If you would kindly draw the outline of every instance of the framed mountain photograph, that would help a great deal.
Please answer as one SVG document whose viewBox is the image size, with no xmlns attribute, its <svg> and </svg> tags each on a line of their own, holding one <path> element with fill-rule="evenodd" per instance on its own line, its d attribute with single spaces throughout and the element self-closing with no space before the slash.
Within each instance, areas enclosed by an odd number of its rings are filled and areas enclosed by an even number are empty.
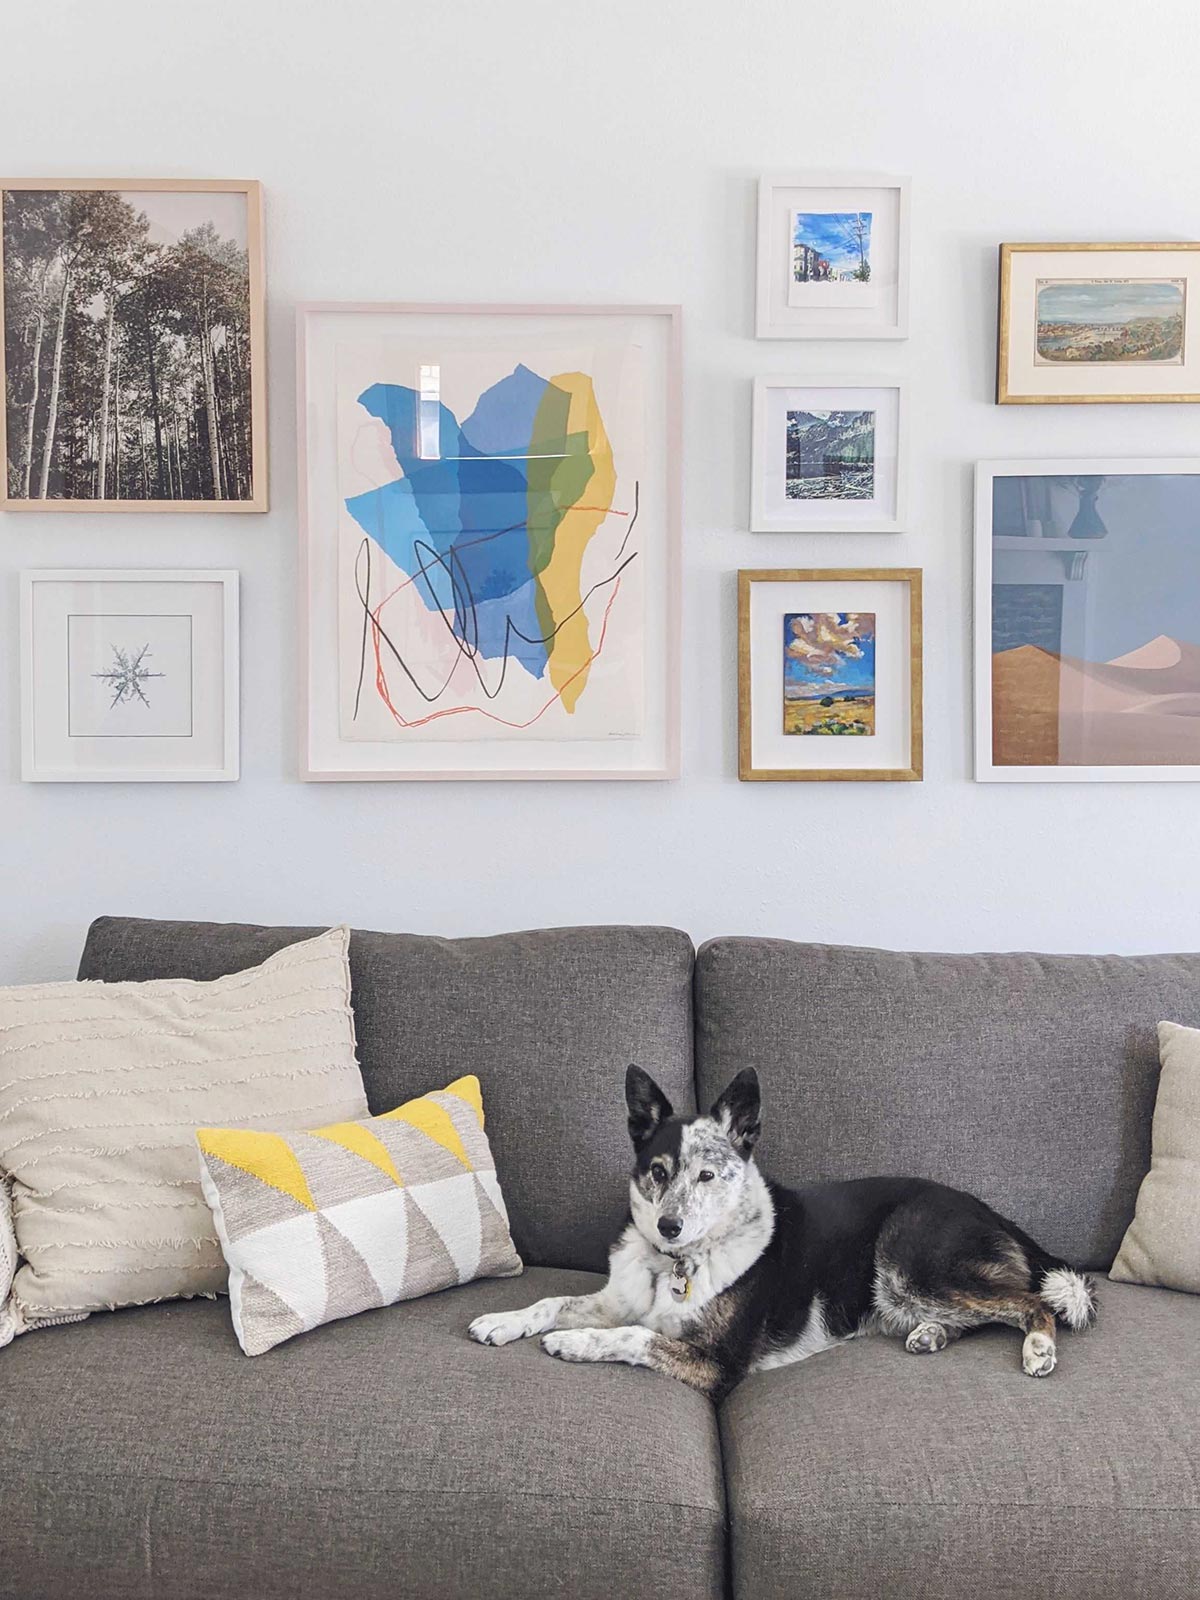
<svg viewBox="0 0 1200 1600">
<path fill-rule="evenodd" d="M 744 570 L 738 573 L 738 728 L 739 778 L 743 781 L 920 780 L 922 775 L 922 573 L 915 569 L 852 569 L 844 570 Z"/>
<path fill-rule="evenodd" d="M 758 338 L 902 338 L 907 336 L 909 180 L 873 174 L 808 174 L 767 174 L 760 179 L 758 205 L 756 332 Z"/>
<path fill-rule="evenodd" d="M 257 181 L 83 179 L 1 181 L 0 311 L 4 405 L 0 410 L 0 510 L 263 512 L 268 507 L 262 201 Z"/>
<path fill-rule="evenodd" d="M 751 500 L 750 529 L 765 532 L 892 532 L 900 530 L 904 516 L 904 386 L 895 380 L 849 384 L 797 378 L 756 378 L 753 397 Z"/>
<path fill-rule="evenodd" d="M 1200 402 L 1200 242 L 1157 244 L 1002 244 L 1000 256 L 1000 296 L 997 400 L 998 404 Z"/>
<path fill-rule="evenodd" d="M 986 782 L 1200 780 L 1200 460 L 1092 460 L 986 462 L 978 467 L 976 529 L 976 777 Z"/>
</svg>

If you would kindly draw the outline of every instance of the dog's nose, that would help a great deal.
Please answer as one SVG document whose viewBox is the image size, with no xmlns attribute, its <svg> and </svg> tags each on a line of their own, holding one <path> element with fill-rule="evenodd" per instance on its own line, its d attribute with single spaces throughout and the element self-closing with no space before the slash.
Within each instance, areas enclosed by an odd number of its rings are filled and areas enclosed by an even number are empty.
<svg viewBox="0 0 1200 1600">
<path fill-rule="evenodd" d="M 682 1231 L 682 1222 L 679 1218 L 663 1216 L 659 1219 L 657 1224 L 658 1230 L 663 1237 L 670 1240 L 676 1239 Z"/>
</svg>

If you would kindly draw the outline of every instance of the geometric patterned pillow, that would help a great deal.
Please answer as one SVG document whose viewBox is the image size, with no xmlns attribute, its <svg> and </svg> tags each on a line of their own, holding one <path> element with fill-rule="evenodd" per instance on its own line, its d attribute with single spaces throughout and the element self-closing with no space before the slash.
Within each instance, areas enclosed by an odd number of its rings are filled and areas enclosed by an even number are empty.
<svg viewBox="0 0 1200 1600">
<path fill-rule="evenodd" d="M 244 1353 L 254 1356 L 317 1325 L 482 1277 L 517 1275 L 524 1269 L 510 1237 L 507 1214 L 486 1136 L 479 1080 L 469 1075 L 381 1116 L 298 1132 L 202 1129 L 197 1132 L 203 1188 L 228 1267 L 233 1326 Z"/>
</svg>

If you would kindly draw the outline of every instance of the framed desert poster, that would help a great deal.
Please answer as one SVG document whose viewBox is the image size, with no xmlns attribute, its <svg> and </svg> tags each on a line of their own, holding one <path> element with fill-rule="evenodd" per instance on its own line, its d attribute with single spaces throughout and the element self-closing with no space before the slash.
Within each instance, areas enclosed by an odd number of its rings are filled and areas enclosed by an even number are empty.
<svg viewBox="0 0 1200 1600">
<path fill-rule="evenodd" d="M 739 778 L 745 781 L 885 780 L 916 781 L 922 777 L 922 632 L 921 571 L 914 569 L 854 569 L 846 570 L 743 570 L 738 573 L 738 722 Z"/>
<path fill-rule="evenodd" d="M 901 529 L 904 513 L 904 386 L 893 379 L 854 383 L 773 377 L 754 380 L 750 529 L 769 532 L 838 531 L 890 532 Z"/>
<path fill-rule="evenodd" d="M 667 779 L 677 770 L 679 546 L 679 314 L 676 308 L 318 304 L 299 308 L 303 774 L 309 779 Z"/>
<path fill-rule="evenodd" d="M 978 468 L 976 578 L 976 776 L 987 781 L 1200 780 L 1200 460 L 1092 460 L 989 462 Z"/>
<path fill-rule="evenodd" d="M 261 186 L 251 181 L 118 179 L 0 180 L 3 228 L 0 274 L 5 405 L 0 412 L 0 446 L 5 468 L 0 490 L 0 510 L 259 512 L 267 510 L 266 390 Z"/>
<path fill-rule="evenodd" d="M 1200 402 L 1200 242 L 1153 244 L 1005 244 L 1001 246 L 997 402 L 1003 404 L 1174 402 Z"/>
<path fill-rule="evenodd" d="M 238 574 L 227 570 L 49 570 L 22 572 L 22 777 L 33 782 L 229 781 L 237 778 L 239 709 Z"/>
<path fill-rule="evenodd" d="M 758 205 L 756 331 L 758 338 L 902 338 L 907 336 L 909 180 L 878 175 L 772 174 L 760 178 Z"/>
</svg>

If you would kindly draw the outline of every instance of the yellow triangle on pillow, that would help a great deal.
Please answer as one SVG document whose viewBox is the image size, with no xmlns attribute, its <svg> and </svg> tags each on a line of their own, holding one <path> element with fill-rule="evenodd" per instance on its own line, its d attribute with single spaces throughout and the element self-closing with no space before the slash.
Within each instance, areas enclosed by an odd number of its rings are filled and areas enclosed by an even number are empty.
<svg viewBox="0 0 1200 1600">
<path fill-rule="evenodd" d="M 311 1212 L 317 1209 L 300 1163 L 285 1139 L 276 1134 L 245 1130 L 199 1129 L 196 1138 L 203 1151 L 241 1170 L 294 1199 Z"/>
<path fill-rule="evenodd" d="M 404 1181 L 394 1165 L 391 1155 L 378 1138 L 364 1124 L 353 1122 L 344 1122 L 309 1131 L 312 1136 L 323 1138 L 339 1145 L 351 1153 L 364 1159 L 374 1165 L 397 1185 L 403 1187 Z"/>
<path fill-rule="evenodd" d="M 444 1093 L 451 1094 L 465 1101 L 475 1112 L 481 1127 L 484 1127 L 484 1114 L 480 1083 L 478 1078 L 472 1074 L 460 1078 L 445 1087 Z"/>
<path fill-rule="evenodd" d="M 435 1141 L 458 1159 L 467 1170 L 473 1169 L 459 1135 L 448 1113 L 431 1099 L 423 1098 L 409 1102 L 390 1112 L 383 1114 L 382 1120 L 404 1121 Z"/>
</svg>

